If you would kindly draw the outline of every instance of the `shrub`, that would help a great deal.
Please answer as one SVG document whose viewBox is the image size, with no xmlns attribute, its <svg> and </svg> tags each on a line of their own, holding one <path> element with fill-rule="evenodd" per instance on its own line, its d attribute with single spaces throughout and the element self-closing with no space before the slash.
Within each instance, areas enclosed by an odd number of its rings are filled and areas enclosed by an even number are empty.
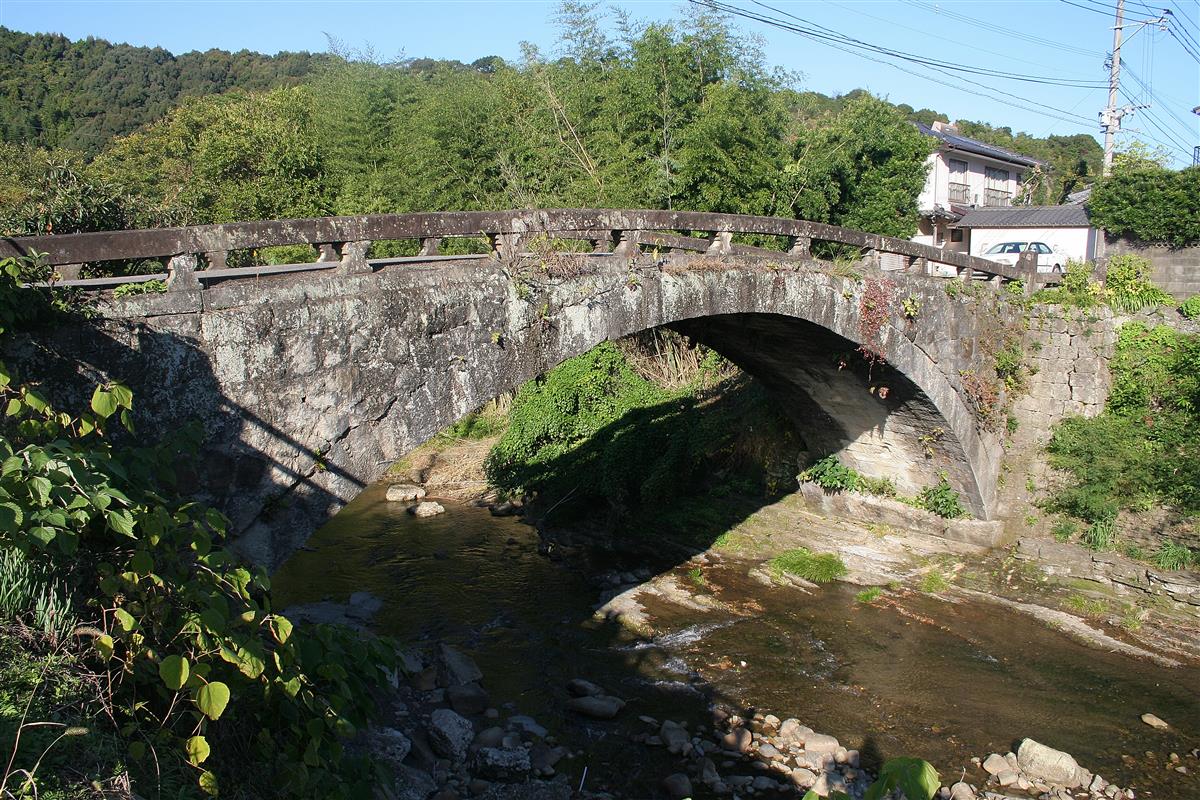
<svg viewBox="0 0 1200 800">
<path fill-rule="evenodd" d="M 968 516 L 968 512 L 963 505 L 959 494 L 950 486 L 946 473 L 942 472 L 939 476 L 939 480 L 936 485 L 923 488 L 915 500 L 915 505 L 945 518 L 954 519 Z"/>
<path fill-rule="evenodd" d="M 1108 234 L 1127 238 L 1142 243 L 1186 247 L 1200 242 L 1200 167 L 1193 166 L 1177 172 L 1146 161 L 1130 161 L 1126 167 L 1115 170 L 1113 174 L 1097 182 L 1087 203 L 1092 225 L 1104 229 Z"/>
<path fill-rule="evenodd" d="M 1108 295 L 1108 302 L 1114 309 L 1129 313 L 1136 312 L 1148 307 L 1156 307 L 1160 305 L 1174 305 L 1175 299 L 1151 282 L 1151 265 L 1148 259 L 1131 254 L 1113 256 L 1109 262 L 1105 285 Z"/>
<path fill-rule="evenodd" d="M 815 583 L 826 583 L 845 576 L 848 571 L 844 563 L 836 553 L 814 553 L 805 548 L 797 548 L 778 555 L 770 560 L 769 567 L 772 573 L 778 578 L 787 573 Z"/>
<path fill-rule="evenodd" d="M 1186 318 L 1192 320 L 1200 318 L 1200 294 L 1190 297 L 1182 303 L 1179 309 L 1180 314 Z"/>
<path fill-rule="evenodd" d="M 835 455 L 828 455 L 800 473 L 799 477 L 800 481 L 811 481 L 827 491 L 834 492 L 858 490 L 864 478 L 855 470 L 842 464 Z"/>
<path fill-rule="evenodd" d="M 1067 519 L 1058 519 L 1052 527 L 1052 533 L 1058 542 L 1065 542 L 1071 539 L 1079 530 L 1079 524 L 1075 520 Z"/>
</svg>

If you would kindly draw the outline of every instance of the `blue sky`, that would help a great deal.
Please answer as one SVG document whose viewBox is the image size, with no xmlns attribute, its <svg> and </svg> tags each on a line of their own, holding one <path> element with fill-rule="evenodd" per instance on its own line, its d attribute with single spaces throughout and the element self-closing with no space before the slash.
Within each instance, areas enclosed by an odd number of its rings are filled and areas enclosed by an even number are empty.
<svg viewBox="0 0 1200 800">
<path fill-rule="evenodd" d="M 952 117 L 980 120 L 1039 135 L 1099 132 L 1095 116 L 1107 98 L 1105 56 L 1111 50 L 1114 0 L 1025 0 L 1021 2 L 957 2 L 941 0 L 831 0 L 807 2 L 726 0 L 731 5 L 794 25 L 812 26 L 925 59 L 936 59 L 990 72 L 986 75 L 968 75 L 953 69 L 944 72 L 875 52 L 880 64 L 757 21 L 736 20 L 742 29 L 762 35 L 768 63 L 800 74 L 801 87 L 831 94 L 862 87 L 900 103 L 937 109 Z M 517 60 L 524 40 L 551 54 L 556 46 L 555 0 L 440 0 L 203 0 L 0 0 L 0 25 L 28 32 L 58 32 L 72 38 L 92 36 L 139 45 L 159 45 L 175 53 L 206 48 L 325 51 L 328 33 L 353 47 L 370 46 L 379 56 L 454 58 L 469 62 L 487 54 Z M 1200 117 L 1191 111 L 1200 101 L 1200 5 L 1196 0 L 1127 0 L 1126 19 L 1133 22 L 1158 16 L 1165 7 L 1176 15 L 1167 32 L 1153 25 L 1126 27 L 1124 104 L 1150 104 L 1127 119 L 1121 142 L 1133 137 L 1169 149 L 1177 167 L 1191 162 L 1191 148 L 1200 143 Z M 609 0 L 607 7 L 621 6 L 636 18 L 659 20 L 680 16 L 684 4 L 676 2 Z M 990 73 L 1074 82 L 1074 87 L 1013 80 Z M 1195 44 L 1196 58 L 1184 48 Z"/>
</svg>

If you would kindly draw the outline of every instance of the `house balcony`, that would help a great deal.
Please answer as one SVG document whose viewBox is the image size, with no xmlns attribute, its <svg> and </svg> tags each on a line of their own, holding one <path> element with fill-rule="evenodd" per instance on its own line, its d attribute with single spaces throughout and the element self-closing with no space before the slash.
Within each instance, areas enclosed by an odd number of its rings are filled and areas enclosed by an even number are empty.
<svg viewBox="0 0 1200 800">
<path fill-rule="evenodd" d="M 1012 193 L 996 189 L 986 188 L 984 195 L 984 205 L 987 207 L 1009 207 L 1012 203 Z"/>
<path fill-rule="evenodd" d="M 948 185 L 948 198 L 951 203 L 969 204 L 971 198 L 969 185 L 965 183 L 950 182 Z"/>
</svg>

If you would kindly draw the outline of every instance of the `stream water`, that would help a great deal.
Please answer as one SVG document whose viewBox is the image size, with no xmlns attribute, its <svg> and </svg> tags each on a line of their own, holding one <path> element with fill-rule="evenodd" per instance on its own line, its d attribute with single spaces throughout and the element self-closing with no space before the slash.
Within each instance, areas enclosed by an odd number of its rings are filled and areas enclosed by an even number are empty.
<svg viewBox="0 0 1200 800">
<path fill-rule="evenodd" d="M 1016 612 L 984 602 L 952 602 L 917 593 L 893 595 L 883 604 L 856 603 L 853 587 L 835 584 L 808 594 L 789 588 L 769 588 L 748 578 L 746 564 L 723 561 L 705 570 L 700 590 L 741 611 L 691 610 L 663 602 L 646 604 L 657 636 L 645 640 L 591 619 L 601 591 L 583 570 L 539 556 L 537 533 L 515 518 L 493 518 L 486 510 L 448 503 L 444 515 L 420 520 L 384 500 L 382 487 L 371 487 L 327 524 L 273 579 L 278 603 L 344 600 L 353 592 L 367 590 L 385 602 L 374 622 L 375 631 L 413 642 L 444 641 L 461 646 L 476 658 L 494 704 L 511 703 L 585 754 L 565 767 L 578 775 L 589 766 L 591 788 L 607 787 L 624 796 L 653 797 L 661 778 L 673 770 L 664 752 L 630 741 L 630 734 L 650 730 L 637 716 L 708 722 L 707 704 L 716 701 L 791 717 L 862 751 L 867 766 L 896 755 L 916 755 L 933 762 L 945 779 L 967 768 L 967 779 L 980 786 L 985 775 L 970 764 L 970 757 L 1008 751 L 1024 736 L 1072 753 L 1082 765 L 1148 798 L 1200 799 L 1200 763 L 1185 754 L 1200 745 L 1200 668 L 1171 669 L 1088 648 Z M 603 723 L 576 718 L 564 710 L 567 680 L 586 677 L 630 702 L 617 721 Z M 1172 724 L 1168 731 L 1151 730 L 1138 717 L 1151 711 Z M 1168 760 L 1171 752 L 1183 755 L 1190 772 L 1181 775 Z M 655 570 L 676 569 L 683 584 L 689 580 L 684 568 L 667 564 Z"/>
</svg>

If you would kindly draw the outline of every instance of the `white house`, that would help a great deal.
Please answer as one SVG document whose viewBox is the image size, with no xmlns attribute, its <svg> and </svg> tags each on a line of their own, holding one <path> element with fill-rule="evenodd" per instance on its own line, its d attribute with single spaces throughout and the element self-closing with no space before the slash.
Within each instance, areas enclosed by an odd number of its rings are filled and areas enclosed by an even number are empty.
<svg viewBox="0 0 1200 800">
<path fill-rule="evenodd" d="M 913 241 L 959 252 L 975 253 L 977 249 L 971 246 L 969 229 L 954 226 L 972 208 L 1004 208 L 1012 206 L 1027 171 L 1044 164 L 1036 159 L 960 135 L 956 127 L 947 123 L 935 122 L 932 126 L 914 123 L 920 131 L 936 140 L 938 148 L 926 159 L 929 166 L 925 186 L 918 199 L 921 218 L 918 232 Z"/>
<path fill-rule="evenodd" d="M 1054 252 L 1039 258 L 1040 264 L 1065 268 L 1067 260 L 1094 260 L 1097 255 L 1098 231 L 1090 225 L 1086 210 L 1081 203 L 1055 206 L 1028 206 L 985 208 L 976 208 L 969 211 L 954 225 L 967 234 L 962 238 L 969 242 L 971 255 L 982 256 L 995 245 L 1012 242 L 1033 244 L 1035 250 L 1045 250 L 1040 245 L 1048 246 Z"/>
</svg>

